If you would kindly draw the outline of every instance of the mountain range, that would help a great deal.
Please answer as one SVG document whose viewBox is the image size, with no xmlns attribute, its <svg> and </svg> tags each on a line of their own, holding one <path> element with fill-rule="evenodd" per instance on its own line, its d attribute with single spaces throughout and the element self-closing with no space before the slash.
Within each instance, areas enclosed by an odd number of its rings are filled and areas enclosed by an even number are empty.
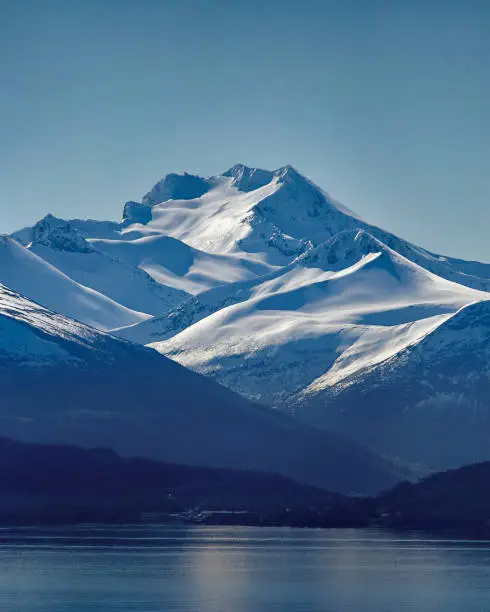
<svg viewBox="0 0 490 612">
<path fill-rule="evenodd" d="M 355 444 L 301 423 L 290 417 L 254 404 L 213 381 L 194 373 L 151 349 L 122 340 L 51 311 L 0 285 L 0 383 L 1 395 L 0 428 L 1 434 L 24 442 L 69 444 L 110 448 L 126 456 L 140 456 L 177 463 L 273 472 L 334 491 L 361 492 L 372 491 L 397 480 L 398 473 L 391 465 Z"/>
<path fill-rule="evenodd" d="M 0 281 L 15 304 L 15 317 L 24 320 L 23 310 L 44 307 L 35 322 L 56 319 L 55 337 L 64 337 L 66 325 L 76 330 L 76 350 L 57 339 L 52 346 L 67 352 L 53 372 L 79 358 L 79 336 L 93 339 L 87 364 L 104 347 L 102 361 L 124 363 L 115 382 L 117 367 L 89 368 L 111 393 L 146 414 L 156 397 L 174 387 L 173 373 L 164 378 L 163 370 L 183 365 L 186 369 L 173 370 L 184 380 L 192 370 L 237 392 L 225 398 L 264 419 L 286 419 L 297 440 L 318 430 L 353 441 L 384 457 L 424 469 L 443 469 L 490 458 L 486 443 L 489 421 L 490 264 L 465 261 L 429 252 L 361 219 L 289 165 L 272 171 L 237 165 L 220 175 L 206 178 L 187 174 L 168 174 L 137 202 L 126 202 L 120 222 L 46 217 L 34 225 L 0 239 Z M 192 384 L 219 395 L 226 392 L 205 378 L 195 377 Z M 222 425 L 223 412 L 206 410 L 206 427 Z M 172 396 L 174 405 L 185 403 L 186 381 Z M 54 359 L 36 340 L 36 358 L 31 361 Z M 233 466 L 256 470 L 263 456 L 253 461 Z M 160 459 L 190 462 L 188 456 L 156 456 Z M 278 461 L 266 468 L 298 478 L 300 474 L 277 470 Z M 65 441 L 69 427 L 63 421 L 59 441 Z M 205 400 L 214 408 L 219 402 Z M 3 434 L 15 436 L 10 428 Z"/>
</svg>

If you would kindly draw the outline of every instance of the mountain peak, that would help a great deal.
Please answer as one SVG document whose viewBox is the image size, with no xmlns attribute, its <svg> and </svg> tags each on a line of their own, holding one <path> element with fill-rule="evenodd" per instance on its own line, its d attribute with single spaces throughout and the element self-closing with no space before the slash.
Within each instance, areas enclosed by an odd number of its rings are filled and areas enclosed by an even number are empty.
<svg viewBox="0 0 490 612">
<path fill-rule="evenodd" d="M 210 186 L 207 180 L 197 175 L 188 174 L 184 172 L 183 174 L 171 173 L 167 174 L 158 182 L 154 186 L 142 199 L 142 204 L 148 206 L 153 206 L 171 200 L 189 200 L 201 197 L 209 190 Z"/>
<path fill-rule="evenodd" d="M 243 164 L 237 164 L 221 175 L 227 177 L 232 178 L 232 185 L 236 187 L 239 191 L 246 192 L 250 192 L 260 188 L 271 182 L 274 176 L 274 173 L 268 170 L 248 167 Z"/>
<path fill-rule="evenodd" d="M 244 172 L 249 172 L 255 169 L 249 167 L 244 164 L 240 163 L 237 163 L 222 174 L 223 176 L 232 177 Z"/>
<path fill-rule="evenodd" d="M 329 269 L 342 268 L 353 264 L 360 260 L 364 256 L 372 253 L 389 251 L 388 247 L 364 229 L 355 228 L 342 231 L 337 233 L 333 237 L 298 257 L 297 262 L 309 266 L 327 265 Z"/>
<path fill-rule="evenodd" d="M 128 225 L 135 223 L 140 223 L 144 225 L 150 222 L 152 218 L 152 212 L 151 207 L 147 204 L 140 203 L 133 201 L 129 201 L 125 203 L 123 213 L 123 224 Z"/>
<path fill-rule="evenodd" d="M 59 251 L 78 252 L 88 253 L 94 250 L 92 246 L 74 229 L 70 223 L 51 214 L 48 214 L 32 227 L 32 243 L 48 247 Z"/>
<path fill-rule="evenodd" d="M 309 182 L 307 178 L 291 165 L 287 163 L 287 165 L 281 167 L 277 169 L 273 172 L 274 176 L 275 176 L 281 179 L 298 180 L 305 180 Z"/>
</svg>

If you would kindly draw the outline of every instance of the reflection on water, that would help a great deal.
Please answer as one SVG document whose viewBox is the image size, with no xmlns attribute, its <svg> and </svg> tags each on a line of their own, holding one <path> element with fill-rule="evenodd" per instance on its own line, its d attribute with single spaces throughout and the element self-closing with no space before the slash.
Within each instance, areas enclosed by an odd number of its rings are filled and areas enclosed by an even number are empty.
<svg viewBox="0 0 490 612">
<path fill-rule="evenodd" d="M 119 527 L 0 530 L 0 610 L 7 612 L 105 612 L 109 611 L 126 612 L 316 612 L 342 611 L 376 612 L 402 610 L 473 612 L 490 610 L 490 542 L 454 541 L 416 535 L 402 536 L 374 530 L 316 530 L 225 527 L 183 527 L 135 526 Z"/>
</svg>

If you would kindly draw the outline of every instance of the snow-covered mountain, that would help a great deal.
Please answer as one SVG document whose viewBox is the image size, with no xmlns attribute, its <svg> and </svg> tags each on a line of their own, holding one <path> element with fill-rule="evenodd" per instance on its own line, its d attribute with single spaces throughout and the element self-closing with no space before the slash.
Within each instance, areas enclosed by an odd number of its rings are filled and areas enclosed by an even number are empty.
<svg viewBox="0 0 490 612">
<path fill-rule="evenodd" d="M 415 347 L 425 351 L 430 337 L 436 339 L 455 314 L 468 307 L 469 317 L 477 315 L 469 305 L 490 300 L 490 264 L 464 261 L 432 253 L 358 217 L 289 165 L 272 171 L 237 165 L 219 176 L 203 177 L 187 174 L 168 174 L 137 202 L 126 202 L 121 222 L 76 219 L 65 222 L 49 217 L 42 223 L 12 235 L 29 253 L 84 289 L 89 288 L 128 313 L 128 321 L 121 315 L 110 328 L 113 335 L 152 347 L 186 366 L 211 377 L 247 397 L 349 434 L 349 421 L 335 418 L 335 405 L 344 410 L 351 396 L 362 411 L 365 397 L 363 383 L 379 375 L 389 389 L 392 371 L 386 364 L 395 363 Z M 109 329 L 106 312 L 102 322 L 79 315 L 72 304 L 59 306 L 51 301 L 50 307 L 103 329 Z M 443 395 L 453 384 L 440 370 L 436 404 L 444 411 Z M 464 346 L 470 323 L 453 336 L 451 353 Z M 24 292 L 35 300 L 44 301 L 26 285 Z M 470 365 L 477 363 L 462 350 L 460 358 Z M 444 364 L 446 356 L 435 353 L 433 361 Z M 471 388 L 466 395 L 472 399 L 477 390 Z M 388 445 L 378 449 L 394 454 Z M 407 398 L 406 410 L 410 410 L 413 402 Z M 414 458 L 408 451 L 403 458 Z M 413 380 L 423 379 L 419 372 Z"/>
<path fill-rule="evenodd" d="M 364 229 L 388 246 L 414 262 L 440 276 L 480 290 L 490 290 L 490 264 L 464 261 L 431 253 L 366 222 L 335 200 L 292 167 L 287 166 L 271 171 L 251 168 L 238 164 L 222 175 L 205 179 L 189 175 L 166 175 L 143 199 L 141 209 L 146 211 L 142 216 L 126 217 L 123 234 L 128 236 L 168 235 L 206 253 L 245 255 L 249 261 L 266 262 L 270 265 L 283 266 L 313 246 L 317 246 L 342 231 Z"/>
<path fill-rule="evenodd" d="M 218 286 L 251 280 L 273 273 L 341 232 L 364 230 L 407 259 L 444 278 L 483 291 L 490 290 L 490 265 L 452 259 L 430 253 L 362 220 L 290 166 L 271 171 L 236 165 L 222 175 L 204 178 L 187 174 L 168 174 L 143 197 L 141 202 L 126 202 L 121 223 L 75 219 L 68 222 L 48 216 L 33 227 L 14 232 L 13 237 L 78 283 L 94 289 L 125 307 L 147 315 L 162 316 L 185 300 L 185 294 L 199 295 Z"/>
<path fill-rule="evenodd" d="M 361 223 L 353 214 L 331 200 L 328 196 L 290 166 L 272 172 L 247 168 L 238 164 L 222 175 L 205 179 L 188 175 L 169 175 L 156 185 L 143 199 L 143 205 L 151 208 L 151 221 L 146 213 L 142 224 L 139 216 L 125 228 L 124 233 L 139 232 L 141 236 L 160 234 L 171 236 L 201 251 L 223 255 L 246 255 L 248 260 L 277 266 L 286 264 L 317 242 L 321 242 L 342 229 L 351 229 Z"/>
<path fill-rule="evenodd" d="M 271 271 L 271 267 L 287 265 L 300 254 L 345 230 L 364 229 L 394 250 L 437 275 L 477 289 L 490 289 L 490 264 L 464 261 L 431 253 L 366 222 L 335 200 L 292 167 L 286 166 L 273 171 L 250 168 L 240 164 L 218 176 L 204 178 L 187 174 L 168 174 L 143 197 L 141 203 L 128 201 L 124 207 L 122 222 L 75 219 L 69 222 L 70 228 L 95 245 L 124 252 L 120 242 L 131 242 L 150 237 L 171 237 L 185 244 L 169 246 L 169 241 L 161 241 L 163 254 L 159 253 L 159 246 L 148 247 L 148 242 L 140 241 L 142 255 L 131 254 L 131 261 L 150 265 L 155 257 L 161 267 L 167 259 L 170 266 L 179 266 L 181 259 L 189 261 L 189 247 L 201 253 L 233 256 L 228 265 L 249 268 L 240 274 L 221 273 L 219 269 L 228 259 L 217 261 L 208 277 L 216 273 L 219 283 L 241 280 Z M 25 246 L 32 242 L 34 228 L 25 228 L 12 235 Z"/>
<path fill-rule="evenodd" d="M 442 319 L 469 302 L 490 298 L 489 294 L 470 289 L 436 276 L 399 255 L 365 232 L 344 232 L 299 258 L 281 274 L 274 274 L 226 293 L 224 288 L 204 294 L 201 298 L 208 308 L 200 308 L 201 304 L 191 301 L 181 307 L 180 312 L 188 305 L 188 311 L 179 318 L 187 328 L 166 340 L 152 344 L 154 348 L 196 371 L 213 376 L 221 383 L 264 404 L 293 409 L 301 395 L 311 389 L 318 391 L 339 383 L 348 376 L 382 362 L 415 342 L 436 327 Z M 122 334 L 137 339 L 136 330 L 152 331 L 155 319 L 125 330 Z M 176 317 L 166 317 L 167 325 L 171 326 Z"/>
<path fill-rule="evenodd" d="M 343 491 L 371 491 L 385 487 L 396 479 L 387 464 L 356 445 L 311 428 L 288 417 L 254 405 L 212 381 L 193 373 L 150 349 L 123 341 L 52 312 L 0 284 L 0 431 L 2 435 L 25 441 L 52 443 L 76 443 L 88 446 L 110 447 L 125 455 L 137 455 L 175 462 L 223 467 L 236 467 L 281 473 L 305 482 Z"/>
</svg>

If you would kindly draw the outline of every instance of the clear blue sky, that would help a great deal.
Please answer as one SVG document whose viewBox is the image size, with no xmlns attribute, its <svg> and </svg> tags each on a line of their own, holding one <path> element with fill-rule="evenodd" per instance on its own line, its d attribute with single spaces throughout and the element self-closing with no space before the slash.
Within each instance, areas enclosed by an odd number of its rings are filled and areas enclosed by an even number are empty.
<svg viewBox="0 0 490 612">
<path fill-rule="evenodd" d="M 139 199 L 165 172 L 185 170 L 206 175 L 219 173 L 237 162 L 272 168 L 291 163 L 363 217 L 419 244 L 447 254 L 490 261 L 490 2 L 486 0 L 222 0 L 0 0 L 0 232 L 10 232 L 51 212 L 64 217 L 119 218 L 124 200 Z"/>
</svg>

